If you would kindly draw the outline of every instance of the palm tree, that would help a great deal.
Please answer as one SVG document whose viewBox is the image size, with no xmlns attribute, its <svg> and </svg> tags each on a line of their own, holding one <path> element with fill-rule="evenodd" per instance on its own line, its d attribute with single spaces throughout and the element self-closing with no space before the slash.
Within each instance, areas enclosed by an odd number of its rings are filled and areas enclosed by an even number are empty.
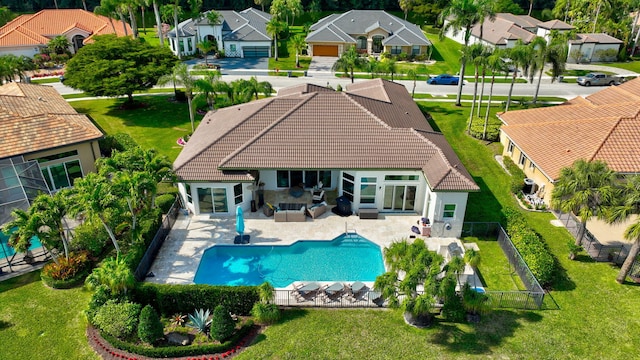
<svg viewBox="0 0 640 360">
<path fill-rule="evenodd" d="M 195 88 L 200 92 L 196 97 L 197 98 L 203 96 L 206 100 L 210 110 L 212 110 L 215 108 L 215 104 L 217 97 L 217 92 L 218 90 L 216 84 L 220 81 L 221 75 L 220 71 L 216 70 L 207 73 L 204 78 L 196 80 L 194 84 Z"/>
<path fill-rule="evenodd" d="M 532 53 L 531 48 L 524 44 L 522 40 L 518 40 L 513 48 L 509 49 L 508 54 L 509 57 L 513 66 L 513 70 L 512 81 L 511 81 L 506 104 L 505 112 L 509 110 L 514 85 L 516 80 L 519 67 L 522 66 L 524 72 L 526 65 L 532 57 L 533 51 Z"/>
<path fill-rule="evenodd" d="M 391 74 L 391 81 L 394 81 L 394 76 L 396 72 L 397 74 L 397 69 L 396 60 L 394 59 L 387 59 L 384 63 L 385 69 L 386 67 L 387 72 Z M 353 76 L 352 78 L 352 83 L 353 81 Z"/>
<path fill-rule="evenodd" d="M 63 35 L 59 35 L 51 39 L 47 45 L 47 46 L 57 54 L 63 54 L 68 52 L 71 45 L 71 44 L 67 38 Z"/>
<path fill-rule="evenodd" d="M 35 217 L 30 212 L 17 208 L 11 212 L 13 219 L 2 227 L 2 231 L 7 234 L 9 234 L 8 244 L 15 249 L 16 252 L 23 252 L 29 254 L 28 252 L 33 237 L 38 235 L 40 225 Z"/>
<path fill-rule="evenodd" d="M 173 20 L 176 40 L 176 52 L 179 59 L 181 59 L 180 33 L 178 26 L 179 24 L 179 17 L 183 12 L 182 8 L 179 4 L 179 0 L 175 0 L 175 2 L 171 4 L 162 5 L 160 10 L 161 10 L 162 17 L 166 20 L 171 19 Z"/>
<path fill-rule="evenodd" d="M 256 5 L 260 5 L 263 12 L 265 11 L 265 5 L 267 5 L 272 1 L 270 0 L 254 0 L 254 2 Z"/>
<path fill-rule="evenodd" d="M 131 226 L 132 231 L 136 230 L 139 216 L 150 210 L 152 204 L 151 197 L 155 192 L 157 187 L 157 182 L 153 181 L 152 176 L 146 172 L 137 171 L 132 173 L 123 171 L 119 171 L 113 175 L 113 191 L 116 196 L 125 199 L 132 219 Z"/>
<path fill-rule="evenodd" d="M 257 78 L 254 76 L 247 81 L 243 84 L 244 89 L 243 91 L 247 92 L 254 96 L 257 101 L 259 97 L 259 93 L 262 93 L 266 97 L 270 96 L 273 91 L 273 87 L 270 83 L 266 81 L 258 82 Z"/>
<path fill-rule="evenodd" d="M 124 257 L 118 257 L 105 259 L 85 280 L 85 284 L 89 289 L 93 289 L 101 285 L 105 285 L 109 288 L 112 295 L 117 295 L 123 293 L 127 294 L 127 291 L 135 286 L 135 278 Z"/>
<path fill-rule="evenodd" d="M 417 80 L 417 74 L 415 70 L 413 69 L 409 69 L 407 72 L 407 77 L 412 80 L 413 80 L 412 94 L 412 98 L 414 97 L 415 93 L 416 84 Z"/>
<path fill-rule="evenodd" d="M 109 6 L 109 2 L 105 0 L 101 1 L 101 5 L 99 5 L 94 8 L 94 12 L 95 14 L 107 17 L 109 21 L 112 28 L 114 34 L 116 34 L 116 31 L 115 26 L 113 21 L 113 17 L 115 13 L 114 9 Z M 126 31 L 126 27 L 125 25 L 125 29 Z"/>
<path fill-rule="evenodd" d="M 556 182 L 552 194 L 551 205 L 554 209 L 566 212 L 571 212 L 580 218 L 581 223 L 578 235 L 576 239 L 576 245 L 581 245 L 586 228 L 587 221 L 594 216 L 603 216 L 605 207 L 612 205 L 616 197 L 616 189 L 615 185 L 616 177 L 615 172 L 609 169 L 606 163 L 598 160 L 589 162 L 583 159 L 579 159 L 573 163 L 571 167 L 566 167 L 561 170 L 560 177 Z"/>
<path fill-rule="evenodd" d="M 486 139 L 486 134 L 491 105 L 493 90 L 495 81 L 496 73 L 504 71 L 505 65 L 503 58 L 504 55 L 502 50 L 496 48 L 491 55 L 487 57 L 486 67 L 488 67 L 492 74 L 489 96 L 485 115 L 484 120 L 483 139 Z"/>
<path fill-rule="evenodd" d="M 609 208 L 605 212 L 605 218 L 607 222 L 612 224 L 624 222 L 634 215 L 640 215 L 640 175 L 635 175 L 628 178 L 622 186 L 620 195 L 621 202 Z M 625 239 L 633 242 L 628 255 L 623 264 L 615 280 L 621 284 L 624 282 L 630 270 L 640 251 L 640 216 L 638 216 L 633 223 L 626 228 L 624 235 Z"/>
<path fill-rule="evenodd" d="M 100 220 L 101 223 L 107 232 L 118 254 L 120 253 L 120 248 L 114 232 L 109 224 L 111 215 L 115 217 L 121 212 L 120 208 L 119 199 L 112 191 L 111 186 L 105 177 L 94 173 L 89 173 L 86 177 L 77 179 L 72 190 L 73 204 L 70 210 L 70 215 L 76 215 L 82 213 L 90 217 L 94 217 Z"/>
<path fill-rule="evenodd" d="M 340 70 L 347 74 L 350 74 L 351 82 L 354 83 L 354 70 L 356 67 L 363 66 L 364 62 L 364 59 L 360 57 L 356 50 L 355 46 L 351 46 L 347 51 L 343 52 L 340 58 L 334 63 L 333 67 L 333 71 Z"/>
<path fill-rule="evenodd" d="M 274 55 L 275 61 L 278 61 L 278 34 L 285 30 L 287 28 L 287 24 L 279 20 L 274 16 L 266 25 L 266 29 L 268 34 L 272 36 L 274 40 L 275 53 Z"/>
<path fill-rule="evenodd" d="M 181 84 L 185 89 L 185 94 L 187 98 L 190 121 L 191 121 L 191 126 L 192 134 L 195 130 L 194 119 L 194 115 L 192 105 L 194 85 L 196 79 L 190 74 L 186 64 L 182 63 L 178 63 L 173 69 L 172 73 L 161 77 L 158 81 L 158 85 L 164 85 L 172 81 L 174 85 L 174 89 L 177 84 Z"/>
<path fill-rule="evenodd" d="M 458 35 L 459 31 L 464 30 L 464 49 L 468 46 L 471 34 L 471 30 L 475 24 L 484 19 L 484 12 L 481 11 L 481 7 L 478 0 L 452 0 L 448 5 L 441 13 L 439 18 L 441 22 L 448 21 L 442 28 L 440 34 L 441 39 L 451 29 L 454 35 Z M 460 80 L 458 86 L 458 92 L 456 100 L 456 106 L 461 106 L 461 96 L 466 64 L 466 56 L 461 58 Z"/>
<path fill-rule="evenodd" d="M 216 47 L 214 43 L 210 41 L 205 39 L 196 45 L 199 50 L 203 53 L 205 61 L 205 65 L 208 65 L 208 53 L 214 50 Z"/>
<path fill-rule="evenodd" d="M 473 98 L 470 113 L 468 126 L 467 133 L 470 133 L 471 131 L 472 122 L 477 95 L 478 89 L 479 68 L 483 63 L 486 55 L 485 46 L 480 43 L 475 43 L 465 49 L 463 56 L 467 57 L 471 60 L 474 65 L 475 70 L 474 73 L 475 77 Z"/>
<path fill-rule="evenodd" d="M 404 13 L 404 20 L 407 20 L 408 11 L 412 10 L 414 3 L 413 5 L 414 0 L 398 0 L 398 2 L 399 6 Z"/>
<path fill-rule="evenodd" d="M 296 67 L 298 68 L 300 67 L 299 56 L 301 53 L 306 47 L 305 37 L 301 34 L 297 34 L 297 35 L 293 37 L 290 41 L 291 46 L 295 49 L 296 55 Z"/>
<path fill-rule="evenodd" d="M 140 5 L 140 0 L 118 0 L 121 2 L 121 6 L 128 12 L 130 20 L 130 24 L 132 29 L 133 35 L 134 38 L 138 38 L 138 32 L 136 16 L 135 15 L 134 8 Z"/>
<path fill-rule="evenodd" d="M 376 73 L 380 70 L 381 64 L 381 62 L 374 57 L 370 57 L 367 62 L 366 65 L 368 72 L 370 72 L 372 80 L 375 77 L 373 76 L 378 74 Z"/>
<path fill-rule="evenodd" d="M 66 259 L 69 259 L 69 240 L 65 231 L 69 227 L 66 223 L 65 217 L 70 207 L 68 199 L 68 190 L 61 190 L 52 195 L 42 194 L 35 198 L 31 205 L 30 211 L 38 215 L 42 221 L 42 225 L 49 229 L 49 236 L 46 237 L 52 242 L 48 246 L 58 248 L 61 241 Z"/>
</svg>

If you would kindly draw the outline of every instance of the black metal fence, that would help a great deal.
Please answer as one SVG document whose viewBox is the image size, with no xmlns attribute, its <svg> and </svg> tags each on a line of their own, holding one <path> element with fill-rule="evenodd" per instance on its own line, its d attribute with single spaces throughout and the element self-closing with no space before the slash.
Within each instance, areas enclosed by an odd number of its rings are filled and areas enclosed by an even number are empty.
<svg viewBox="0 0 640 360">
<path fill-rule="evenodd" d="M 599 242 L 597 238 L 587 229 L 585 227 L 582 239 L 582 246 L 590 257 L 596 261 L 601 262 L 612 262 L 620 266 L 627 258 L 629 251 L 624 245 L 605 245 Z M 560 220 L 572 236 L 577 239 L 580 235 L 582 224 L 573 214 L 553 211 L 554 215 Z"/>
<path fill-rule="evenodd" d="M 284 307 L 319 307 L 342 308 L 375 308 L 384 306 L 383 302 L 379 295 L 373 296 L 369 296 L 369 292 L 365 292 L 360 296 L 356 298 L 345 296 L 341 296 L 331 297 L 327 296 L 321 292 L 304 297 L 296 296 L 295 290 L 290 290 L 278 289 L 274 291 L 275 297 L 274 303 Z"/>
<path fill-rule="evenodd" d="M 135 278 L 139 281 L 143 281 L 146 277 L 158 253 L 175 222 L 179 214 L 180 206 L 179 198 L 178 197 L 167 213 L 163 217 L 161 225 L 147 249 L 134 274 Z"/>
<path fill-rule="evenodd" d="M 480 223 L 471 222 L 463 224 L 463 236 L 490 237 L 495 237 L 498 243 L 509 262 L 522 281 L 527 290 L 525 291 L 487 291 L 486 295 L 490 298 L 493 307 L 525 309 L 540 309 L 543 304 L 545 293 L 543 289 L 511 241 L 506 232 L 499 223 Z"/>
</svg>

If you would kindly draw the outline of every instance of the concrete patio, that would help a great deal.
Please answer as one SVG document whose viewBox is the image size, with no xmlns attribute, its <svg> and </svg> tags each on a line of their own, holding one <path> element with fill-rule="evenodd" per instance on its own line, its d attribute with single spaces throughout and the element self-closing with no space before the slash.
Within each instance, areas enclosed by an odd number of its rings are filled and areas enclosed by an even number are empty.
<svg viewBox="0 0 640 360">
<path fill-rule="evenodd" d="M 411 232 L 411 226 L 416 224 L 420 217 L 416 214 L 380 214 L 379 220 L 361 219 L 357 216 L 341 217 L 328 211 L 314 220 L 308 217 L 306 222 L 298 222 L 276 223 L 273 217 L 266 217 L 260 208 L 258 212 L 245 212 L 245 234 L 250 235 L 250 244 L 237 246 L 272 245 L 288 245 L 298 240 L 331 240 L 348 231 L 357 233 L 382 247 L 388 246 L 392 241 L 417 235 Z M 154 277 L 148 277 L 146 281 L 157 283 L 182 284 L 192 284 L 202 256 L 206 249 L 217 244 L 234 244 L 235 232 L 235 216 L 221 217 L 211 217 L 207 215 L 187 215 L 181 214 L 172 229 L 151 268 Z M 455 241 L 462 248 L 460 240 L 453 238 L 428 237 L 426 241 L 430 249 L 435 251 Z"/>
</svg>

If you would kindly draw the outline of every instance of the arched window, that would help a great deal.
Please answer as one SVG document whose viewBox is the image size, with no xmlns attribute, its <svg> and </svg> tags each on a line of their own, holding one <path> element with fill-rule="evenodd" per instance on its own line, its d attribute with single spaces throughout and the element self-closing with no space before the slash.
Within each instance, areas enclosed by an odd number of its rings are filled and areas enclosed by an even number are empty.
<svg viewBox="0 0 640 360">
<path fill-rule="evenodd" d="M 75 35 L 72 39 L 72 44 L 74 49 L 74 53 L 78 53 L 77 52 L 81 47 L 83 47 L 83 42 L 85 38 L 84 36 L 80 35 Z"/>
</svg>

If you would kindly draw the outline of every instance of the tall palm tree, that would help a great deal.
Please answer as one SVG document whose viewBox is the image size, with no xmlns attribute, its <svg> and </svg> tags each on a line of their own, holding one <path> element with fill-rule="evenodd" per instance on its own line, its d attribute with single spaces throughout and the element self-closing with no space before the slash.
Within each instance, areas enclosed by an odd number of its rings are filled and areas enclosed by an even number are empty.
<svg viewBox="0 0 640 360">
<path fill-rule="evenodd" d="M 300 66 L 299 56 L 306 47 L 305 37 L 301 34 L 297 34 L 297 35 L 292 38 L 291 38 L 290 42 L 291 46 L 295 49 L 296 55 L 296 67 L 299 68 Z"/>
<path fill-rule="evenodd" d="M 404 13 L 404 20 L 407 20 L 407 16 L 409 11 L 412 10 L 414 4 L 414 0 L 398 0 L 398 2 L 399 6 Z"/>
<path fill-rule="evenodd" d="M 183 11 L 179 0 L 175 0 L 174 3 L 162 5 L 160 9 L 162 16 L 166 21 L 169 19 L 173 20 L 174 27 L 176 39 L 176 52 L 179 59 L 183 58 L 181 54 L 180 37 L 180 32 L 178 27 L 179 23 L 179 16 L 182 15 Z"/>
<path fill-rule="evenodd" d="M 441 30 L 440 35 L 441 39 L 450 29 L 455 36 L 462 30 L 464 31 L 464 49 L 468 46 L 473 26 L 483 19 L 485 15 L 481 8 L 480 0 L 452 0 L 442 11 L 439 18 L 441 22 L 447 21 Z M 462 56 L 461 59 L 460 80 L 458 86 L 458 91 L 456 101 L 456 106 L 461 106 L 461 96 L 466 66 L 466 57 Z"/>
<path fill-rule="evenodd" d="M 544 66 L 546 63 L 548 56 L 547 57 L 548 49 L 547 42 L 543 37 L 536 36 L 531 43 L 531 45 L 533 48 L 534 55 L 531 72 L 533 77 L 533 73 L 538 72 L 538 79 L 533 99 L 533 103 L 536 105 L 543 72 L 544 72 Z"/>
<path fill-rule="evenodd" d="M 413 80 L 412 95 L 412 99 L 415 95 L 415 91 L 417 80 L 417 75 L 416 71 L 412 68 L 407 71 L 407 77 L 412 80 Z"/>
<path fill-rule="evenodd" d="M 511 81 L 506 104 L 505 112 L 509 110 L 514 85 L 516 81 L 518 71 L 521 66 L 524 72 L 527 65 L 532 57 L 533 52 L 532 52 L 530 47 L 523 43 L 522 40 L 518 40 L 513 48 L 509 49 L 508 53 L 513 69 L 512 81 Z"/>
<path fill-rule="evenodd" d="M 115 10 L 111 7 L 110 6 L 108 1 L 107 1 L 102 0 L 100 5 L 99 5 L 94 8 L 94 12 L 95 14 L 107 17 L 109 21 L 112 28 L 114 34 L 116 33 L 116 29 L 113 21 L 113 17 L 115 14 Z M 125 25 L 125 29 L 126 31 L 126 27 Z"/>
<path fill-rule="evenodd" d="M 156 24 L 156 28 L 158 35 L 159 40 L 160 42 L 160 46 L 164 47 L 164 35 L 162 27 L 161 15 L 158 4 L 158 0 L 151 0 L 154 13 L 155 20 Z M 144 0 L 148 3 L 150 0 Z"/>
<path fill-rule="evenodd" d="M 13 219 L 2 227 L 2 231 L 7 234 L 9 234 L 8 244 L 15 249 L 16 252 L 28 253 L 28 250 L 31 245 L 32 238 L 38 235 L 40 225 L 36 218 L 28 211 L 16 208 L 11 213 Z"/>
<path fill-rule="evenodd" d="M 204 78 L 195 80 L 197 81 L 194 84 L 195 88 L 200 92 L 196 97 L 203 96 L 206 100 L 210 110 L 214 110 L 217 97 L 218 88 L 216 84 L 220 81 L 221 75 L 220 71 L 216 70 L 217 71 L 211 71 L 206 74 Z"/>
<path fill-rule="evenodd" d="M 64 250 L 65 258 L 69 259 L 69 241 L 66 230 L 70 227 L 66 223 L 65 217 L 70 207 L 67 190 L 61 190 L 52 195 L 42 194 L 36 197 L 32 203 L 30 211 L 37 214 L 42 221 L 42 225 L 49 229 L 49 236 L 46 237 L 52 241 L 48 246 L 58 248 L 61 241 Z"/>
<path fill-rule="evenodd" d="M 485 46 L 480 43 L 476 43 L 464 49 L 466 50 L 463 56 L 467 57 L 471 60 L 474 65 L 474 90 L 468 125 L 467 134 L 471 132 L 472 121 L 475 107 L 478 89 L 479 70 L 483 63 L 486 55 Z"/>
<path fill-rule="evenodd" d="M 605 218 L 607 222 L 612 224 L 624 222 L 634 215 L 638 216 L 633 223 L 626 228 L 624 235 L 625 239 L 633 242 L 628 255 L 623 264 L 615 280 L 622 285 L 640 251 L 640 215 L 640 186 L 640 175 L 635 175 L 626 179 L 621 188 L 620 202 L 605 211 L 606 216 Z"/>
<path fill-rule="evenodd" d="M 274 16 L 266 25 L 266 29 L 267 33 L 273 37 L 274 41 L 275 54 L 274 55 L 275 61 L 278 61 L 278 35 L 287 28 L 287 24 L 279 20 Z"/>
<path fill-rule="evenodd" d="M 158 85 L 164 85 L 170 82 L 173 82 L 175 88 L 176 84 L 181 84 L 185 89 L 185 94 L 187 98 L 190 121 L 191 121 L 191 126 L 192 134 L 195 130 L 194 119 L 194 114 L 192 106 L 193 95 L 193 91 L 195 88 L 194 84 L 196 79 L 190 74 L 186 64 L 180 63 L 174 67 L 172 73 L 161 77 L 158 81 Z"/>
<path fill-rule="evenodd" d="M 258 82 L 257 78 L 254 76 L 247 81 L 243 84 L 244 90 L 242 90 L 249 93 L 254 96 L 257 101 L 260 93 L 264 94 L 265 98 L 266 97 L 270 96 L 273 91 L 273 87 L 270 83 L 266 81 Z"/>
<path fill-rule="evenodd" d="M 615 185 L 616 175 L 604 162 L 597 160 L 590 162 L 582 158 L 573 163 L 571 167 L 563 168 L 552 192 L 551 205 L 554 209 L 573 213 L 580 218 L 581 223 L 578 235 L 576 239 L 576 245 L 581 245 L 586 228 L 587 221 L 594 216 L 604 216 L 604 209 L 613 204 L 616 198 L 616 189 Z"/>
<path fill-rule="evenodd" d="M 123 8 L 128 12 L 130 20 L 130 24 L 132 29 L 133 35 L 134 38 L 138 38 L 138 30 L 136 16 L 134 9 L 141 4 L 141 0 L 119 0 Z"/>
<path fill-rule="evenodd" d="M 503 57 L 504 55 L 503 51 L 499 49 L 495 49 L 491 55 L 487 57 L 486 67 L 488 67 L 492 74 L 489 96 L 485 115 L 484 120 L 483 139 L 486 139 L 486 134 L 491 105 L 493 90 L 495 81 L 496 73 L 504 71 L 505 65 Z"/>
<path fill-rule="evenodd" d="M 347 51 L 343 52 L 340 58 L 334 63 L 333 68 L 334 71 L 342 71 L 350 75 L 351 81 L 353 84 L 354 80 L 354 70 L 355 68 L 363 65 L 365 60 L 359 56 L 356 50 L 355 46 L 351 46 Z"/>
<path fill-rule="evenodd" d="M 115 194 L 126 201 L 131 217 L 131 230 L 136 231 L 139 216 L 149 210 L 150 210 L 152 203 L 151 199 L 152 195 L 156 190 L 157 184 L 147 172 L 143 172 L 137 171 L 132 173 L 121 171 L 114 174 L 113 181 L 113 190 Z"/>
<path fill-rule="evenodd" d="M 197 44 L 196 47 L 201 51 L 204 56 L 205 61 L 205 65 L 208 65 L 208 53 L 214 50 L 216 47 L 214 43 L 210 41 L 205 39 Z"/>
<path fill-rule="evenodd" d="M 261 9 L 264 13 L 265 9 L 265 5 L 270 5 L 268 4 L 272 1 L 270 0 L 254 0 L 254 3 L 261 6 Z"/>
<path fill-rule="evenodd" d="M 77 179 L 72 190 L 73 204 L 70 210 L 70 215 L 76 215 L 82 213 L 88 216 L 99 219 L 101 223 L 107 232 L 113 244 L 117 254 L 120 254 L 120 248 L 114 232 L 112 228 L 109 224 L 111 215 L 115 217 L 121 212 L 119 200 L 112 191 L 111 186 L 107 179 L 102 175 L 91 173 L 83 178 Z"/>
</svg>

